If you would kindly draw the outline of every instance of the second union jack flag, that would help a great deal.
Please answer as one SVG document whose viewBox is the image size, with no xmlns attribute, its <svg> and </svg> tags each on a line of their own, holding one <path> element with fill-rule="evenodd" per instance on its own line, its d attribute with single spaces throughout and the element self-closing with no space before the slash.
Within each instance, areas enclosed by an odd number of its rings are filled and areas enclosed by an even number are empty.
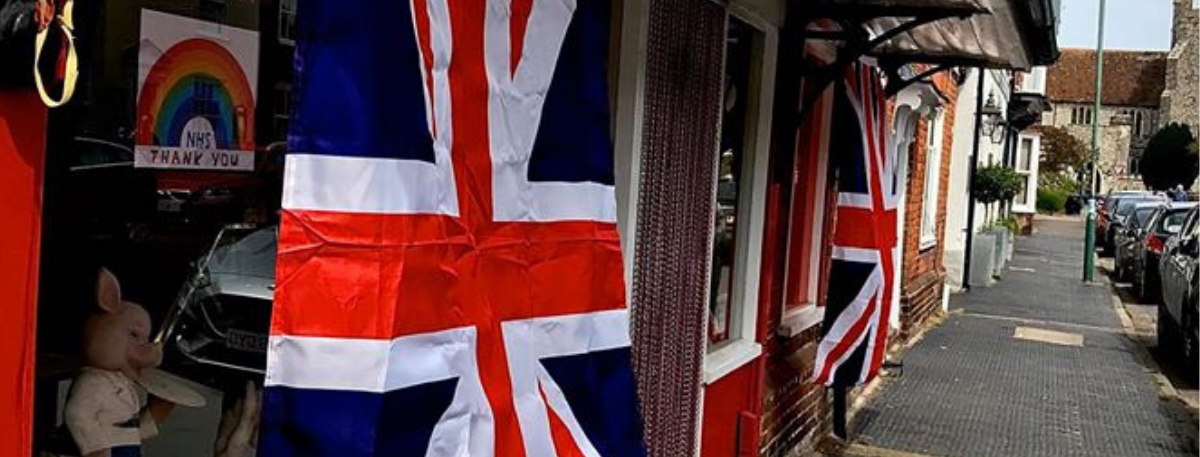
<svg viewBox="0 0 1200 457">
<path fill-rule="evenodd" d="M 631 364 L 629 325 L 616 220 L 607 87 L 610 5 L 607 0 L 299 0 L 295 92 L 285 180 L 274 311 L 271 328 L 259 456 L 393 456 L 644 456 Z"/>
<path fill-rule="evenodd" d="M 893 299 L 894 273 L 899 264 L 897 256 L 897 232 L 896 157 L 887 144 L 886 105 L 879 71 L 874 67 L 860 62 L 852 65 L 831 88 L 832 100 L 825 100 L 832 105 L 824 114 L 829 116 L 828 152 L 837 169 L 837 203 L 824 325 L 825 334 L 819 345 L 813 376 L 813 382 L 830 386 L 852 386 L 864 383 L 876 376 L 883 360 Z"/>
</svg>

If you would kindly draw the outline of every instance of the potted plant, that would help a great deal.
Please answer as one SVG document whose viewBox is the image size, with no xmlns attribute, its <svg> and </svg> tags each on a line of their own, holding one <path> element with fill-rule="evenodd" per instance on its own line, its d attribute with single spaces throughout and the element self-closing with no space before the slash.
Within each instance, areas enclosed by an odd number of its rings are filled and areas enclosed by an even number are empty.
<svg viewBox="0 0 1200 457">
<path fill-rule="evenodd" d="M 972 195 L 976 201 L 985 205 L 987 219 L 991 219 L 993 203 L 1001 202 L 1009 202 L 1021 191 L 1022 179 L 1015 171 L 1008 167 L 1000 165 L 990 165 L 979 169 L 973 177 Z M 973 251 L 980 253 L 971 259 L 973 272 L 978 270 L 981 277 L 998 277 L 1010 256 L 1013 233 L 1003 224 L 992 224 L 976 235 Z"/>
</svg>

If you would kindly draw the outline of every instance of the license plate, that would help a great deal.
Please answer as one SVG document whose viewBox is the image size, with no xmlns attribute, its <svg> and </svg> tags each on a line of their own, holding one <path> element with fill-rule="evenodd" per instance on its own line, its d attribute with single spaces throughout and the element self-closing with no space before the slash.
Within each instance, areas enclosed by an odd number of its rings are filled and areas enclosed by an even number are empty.
<svg viewBox="0 0 1200 457">
<path fill-rule="evenodd" d="M 233 329 L 229 329 L 226 334 L 225 344 L 228 348 L 245 352 L 266 353 L 269 338 L 265 335 Z"/>
</svg>

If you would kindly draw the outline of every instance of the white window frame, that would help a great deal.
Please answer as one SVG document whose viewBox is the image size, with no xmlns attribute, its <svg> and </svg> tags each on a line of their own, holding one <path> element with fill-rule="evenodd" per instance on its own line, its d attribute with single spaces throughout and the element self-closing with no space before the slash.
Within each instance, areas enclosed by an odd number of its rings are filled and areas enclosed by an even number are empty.
<svg viewBox="0 0 1200 457">
<path fill-rule="evenodd" d="M 739 195 L 734 262 L 731 325 L 736 325 L 738 331 L 731 330 L 731 339 L 712 351 L 706 351 L 703 361 L 702 378 L 704 385 L 711 384 L 762 355 L 762 346 L 757 340 L 758 293 L 761 263 L 762 236 L 765 213 L 771 126 L 774 95 L 774 80 L 778 41 L 778 32 L 776 26 L 737 5 L 731 5 L 727 18 L 735 18 L 761 32 L 761 45 L 753 57 L 757 65 L 750 79 L 756 90 L 748 91 L 756 94 L 747 113 L 747 152 L 753 152 L 743 157 Z M 718 169 L 714 169 L 713 181 L 716 182 Z M 715 207 L 716 191 L 715 185 L 712 197 Z M 712 159 L 719 160 L 715 150 Z M 708 274 L 712 274 L 710 261 Z"/>
<path fill-rule="evenodd" d="M 1017 139 L 1017 155 L 1015 163 L 1014 171 L 1025 180 L 1025 195 L 1026 199 L 1024 204 L 1018 204 L 1014 197 L 1012 211 L 1020 213 L 1032 213 L 1035 211 L 1036 203 L 1038 168 L 1040 159 L 1040 135 L 1020 134 Z M 1030 157 L 1027 169 L 1020 169 L 1020 154 L 1022 154 L 1021 148 L 1026 140 L 1030 140 Z"/>
<path fill-rule="evenodd" d="M 939 199 L 941 162 L 942 156 L 944 125 L 944 114 L 942 109 L 936 109 L 929 115 L 926 141 L 925 172 L 920 230 L 919 235 L 919 250 L 923 251 L 936 246 L 938 242 L 937 231 L 937 219 Z"/>
<path fill-rule="evenodd" d="M 633 297 L 634 263 L 636 256 L 636 231 L 638 220 L 637 202 L 640 194 L 641 159 L 645 97 L 646 61 L 644 54 L 647 45 L 650 13 L 649 2 L 621 1 L 619 6 L 621 17 L 619 50 L 613 122 L 615 181 L 619 229 L 624 266 L 626 297 Z"/>
</svg>

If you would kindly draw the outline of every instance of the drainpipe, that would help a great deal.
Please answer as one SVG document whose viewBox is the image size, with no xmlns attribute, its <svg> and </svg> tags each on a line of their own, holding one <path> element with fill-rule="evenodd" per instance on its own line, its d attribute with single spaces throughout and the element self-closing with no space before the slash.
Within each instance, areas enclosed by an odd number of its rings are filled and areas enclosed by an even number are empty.
<svg viewBox="0 0 1200 457">
<path fill-rule="evenodd" d="M 984 82 L 984 69 L 979 66 L 978 71 L 976 101 L 972 150 L 970 157 L 968 183 L 968 197 L 966 231 L 966 244 L 964 254 L 964 263 L 962 283 L 964 290 L 970 290 L 970 271 L 973 239 L 974 235 L 975 203 L 973 195 L 973 182 L 977 167 L 982 125 L 982 117 Z"/>
</svg>

